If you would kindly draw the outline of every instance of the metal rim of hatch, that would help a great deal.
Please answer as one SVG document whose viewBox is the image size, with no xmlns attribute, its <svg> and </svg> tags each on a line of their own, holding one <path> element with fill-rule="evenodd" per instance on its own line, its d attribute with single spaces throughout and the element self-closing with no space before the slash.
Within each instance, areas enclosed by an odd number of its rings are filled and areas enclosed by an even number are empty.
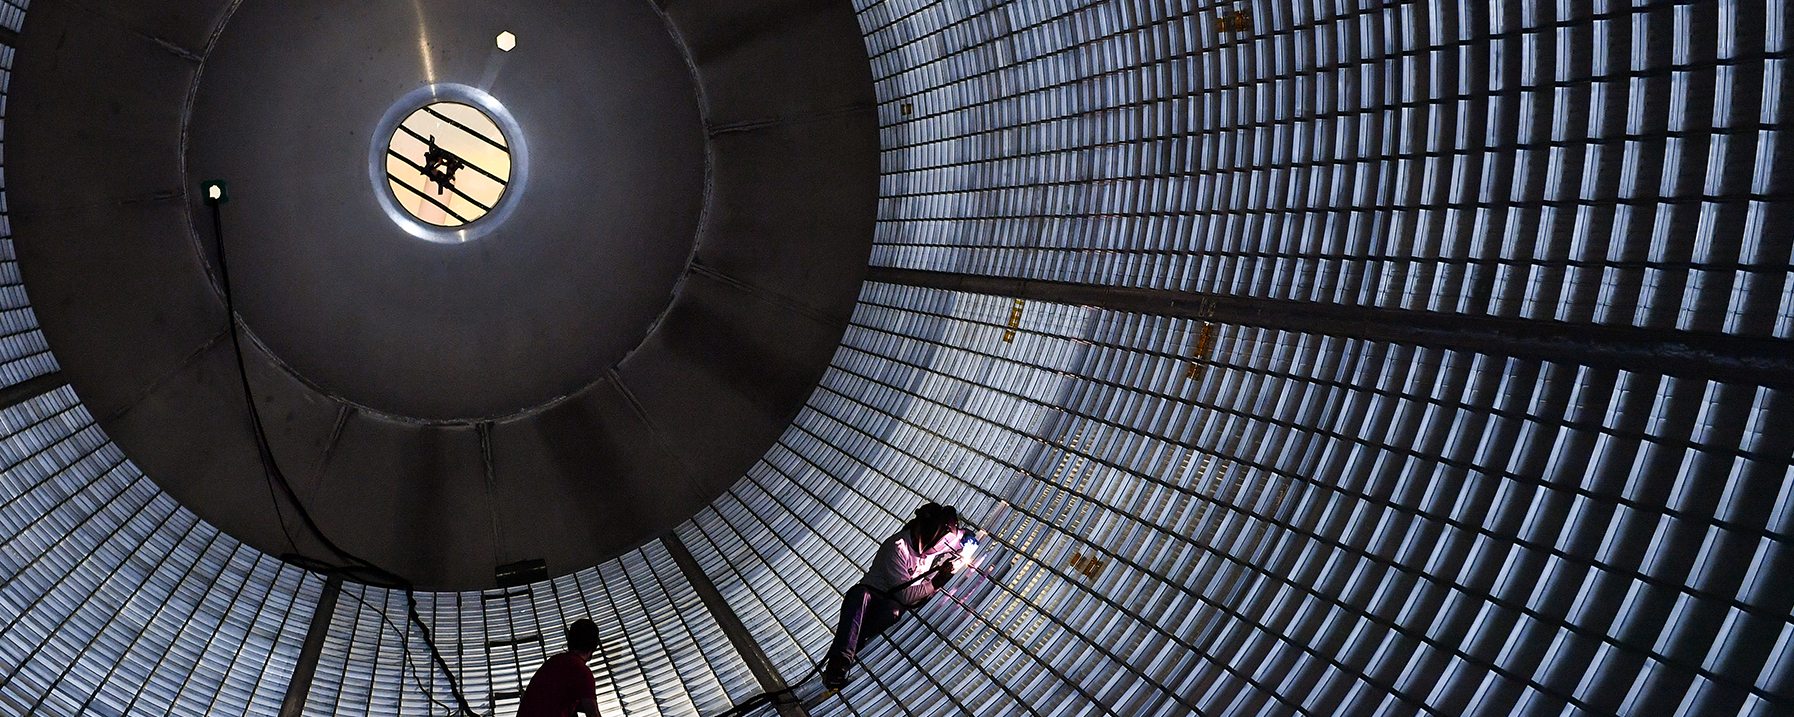
<svg viewBox="0 0 1794 717">
<path fill-rule="evenodd" d="M 394 224 L 413 237 L 434 243 L 459 244 L 478 239 L 499 227 L 516 208 L 527 186 L 530 163 L 526 139 L 513 115 L 493 96 L 475 87 L 454 83 L 439 83 L 418 88 L 400 98 L 384 114 L 372 134 L 368 156 L 368 174 L 375 196 L 383 211 Z M 440 102 L 455 102 L 472 106 L 482 112 L 499 127 L 509 148 L 511 168 L 506 188 L 490 211 L 473 221 L 454 227 L 437 226 L 419 219 L 401 205 L 390 186 L 387 169 L 387 153 L 392 138 L 400 123 L 419 109 Z"/>
</svg>

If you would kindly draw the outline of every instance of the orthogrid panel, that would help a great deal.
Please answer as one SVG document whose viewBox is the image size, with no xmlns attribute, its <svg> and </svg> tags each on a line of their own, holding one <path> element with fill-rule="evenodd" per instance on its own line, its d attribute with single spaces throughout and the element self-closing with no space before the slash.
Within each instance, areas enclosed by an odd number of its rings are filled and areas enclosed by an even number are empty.
<svg viewBox="0 0 1794 717">
<path fill-rule="evenodd" d="M 4 201 L 4 164 L 0 161 L 0 385 L 10 385 L 57 370 L 58 366 L 50 352 L 31 309 L 19 273 L 10 230 L 10 213 Z M 4 95 L 9 84 L 14 51 L 12 47 L 0 43 L 0 139 L 4 139 L 5 109 Z M 0 25 L 16 31 L 23 18 L 22 3 L 0 2 Z"/>
<path fill-rule="evenodd" d="M 0 410 L 0 598 L 0 713 L 49 715 L 202 714 L 271 714 L 279 709 L 323 580 L 244 546 L 205 523 L 164 494 L 107 439 L 67 386 Z M 9 386 L 57 370 L 27 300 L 15 260 L 7 209 L 0 199 L 0 384 Z M 0 26 L 16 32 L 23 22 L 25 2 L 7 0 L 0 4 Z M 0 44 L 0 132 L 4 132 L 4 92 L 9 82 L 14 49 Z"/>
<path fill-rule="evenodd" d="M 1005 342 L 1007 299 L 869 284 L 844 345 L 811 404 L 759 468 L 679 532 L 789 679 L 801 675 L 825 652 L 842 592 L 856 581 L 877 545 L 923 499 L 953 502 L 996 539 L 980 565 L 869 650 L 860 679 L 814 714 L 1782 714 L 1794 706 L 1794 553 L 1794 437 L 1773 427 L 1794 420 L 1794 397 L 1771 389 L 1052 305 L 1028 304 L 1015 342 Z M 917 354 L 932 362 L 892 369 Z M 1207 329 L 1209 352 L 1192 358 Z"/>
<path fill-rule="evenodd" d="M 0 25 L 15 32 L 20 31 L 29 4 L 28 0 L 0 0 Z"/>
<path fill-rule="evenodd" d="M 0 532 L 0 688 L 0 713 L 46 715 L 207 714 L 270 714 L 278 710 L 324 581 L 238 543 L 176 504 L 137 470 L 100 431 L 69 388 L 64 387 L 0 411 Z"/>
<path fill-rule="evenodd" d="M 1782 0 L 1675 2 L 1464 2 L 1165 3 L 1152 0 L 984 2 L 941 0 L 858 1 L 881 104 L 884 173 L 874 265 L 1457 313 L 1794 337 L 1794 293 L 1785 134 L 1794 86 L 1787 74 L 1787 7 Z"/>
<path fill-rule="evenodd" d="M 1007 312 L 1010 303 L 981 297 L 955 307 L 941 292 L 868 285 L 840 353 L 816 393 L 772 451 L 741 482 L 678 531 L 761 645 L 792 681 L 803 675 L 827 646 L 842 592 L 856 583 L 878 545 L 924 500 L 918 496 L 958 503 L 970 515 L 979 515 L 996 501 L 988 497 L 1010 478 L 1001 464 L 933 440 L 943 430 L 959 441 L 982 443 L 1007 441 L 1014 433 L 1000 427 L 969 421 L 916 397 L 944 392 L 964 400 L 980 399 L 980 409 L 1026 424 L 1057 389 L 1058 369 L 1073 365 L 1078 347 L 1036 340 L 1032 334 L 1017 339 L 1026 350 L 1036 351 L 1045 368 L 1010 365 L 940 343 L 959 340 L 971 324 L 941 323 L 934 314 L 912 310 L 990 313 Z M 934 473 L 910 454 L 880 450 L 892 445 L 923 451 L 984 491 L 973 490 Z M 955 375 L 1002 382 L 1023 397 L 976 395 Z M 1085 310 L 1064 308 L 1033 320 L 1070 330 L 1083 325 Z M 909 334 L 863 329 L 864 322 L 905 327 Z M 928 372 L 933 365 L 950 366 L 954 375 Z"/>
<path fill-rule="evenodd" d="M 758 685 L 667 551 L 658 541 L 599 566 L 556 579 L 507 590 L 417 594 L 418 610 L 473 709 L 484 715 L 513 715 L 529 678 L 547 658 L 565 650 L 565 627 L 574 620 L 588 617 L 598 624 L 602 642 L 589 663 L 597 679 L 598 705 L 605 714 L 707 716 L 727 709 L 757 692 Z M 409 620 L 404 592 L 345 584 L 306 707 L 307 715 L 446 714 L 454 706 L 453 696 L 441 671 L 433 664 L 421 634 Z"/>
</svg>

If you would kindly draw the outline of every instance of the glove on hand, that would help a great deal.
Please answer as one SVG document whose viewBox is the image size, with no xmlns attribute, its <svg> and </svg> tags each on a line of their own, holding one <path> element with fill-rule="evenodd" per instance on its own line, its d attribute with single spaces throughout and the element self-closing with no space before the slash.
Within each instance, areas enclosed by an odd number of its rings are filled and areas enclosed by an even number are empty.
<svg viewBox="0 0 1794 717">
<path fill-rule="evenodd" d="M 950 580 L 954 573 L 953 567 L 950 563 L 949 565 L 936 572 L 932 577 L 932 584 L 937 590 L 943 588 Z"/>
</svg>

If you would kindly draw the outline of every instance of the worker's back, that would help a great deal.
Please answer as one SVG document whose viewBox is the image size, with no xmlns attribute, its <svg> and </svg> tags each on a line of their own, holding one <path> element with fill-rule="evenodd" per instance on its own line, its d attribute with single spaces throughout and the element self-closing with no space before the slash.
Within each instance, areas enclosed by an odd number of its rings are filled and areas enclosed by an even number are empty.
<svg viewBox="0 0 1794 717">
<path fill-rule="evenodd" d="M 593 717 L 598 717 L 595 702 L 595 680 L 586 662 L 596 648 L 599 637 L 596 625 L 590 619 L 579 619 L 568 627 L 568 651 L 553 656 L 540 667 L 531 678 L 523 694 L 516 717 L 571 717 L 577 712 L 584 712 Z"/>
<path fill-rule="evenodd" d="M 596 681 L 584 661 L 577 653 L 563 652 L 549 659 L 530 679 L 516 717 L 571 717 L 584 702 L 593 699 Z"/>
</svg>

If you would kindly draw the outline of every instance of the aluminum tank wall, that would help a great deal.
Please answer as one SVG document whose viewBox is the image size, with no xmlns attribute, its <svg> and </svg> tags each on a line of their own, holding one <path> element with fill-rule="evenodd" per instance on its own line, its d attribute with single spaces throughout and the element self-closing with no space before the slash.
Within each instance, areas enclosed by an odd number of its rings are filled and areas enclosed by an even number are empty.
<svg viewBox="0 0 1794 717">
<path fill-rule="evenodd" d="M 323 580 L 246 547 L 203 522 L 165 495 L 106 439 L 70 388 L 62 384 L 19 280 L 6 216 L 0 211 L 0 384 L 6 408 L 0 408 L 0 714 L 268 714 L 278 709 Z M 0 33 L 17 32 L 24 16 L 24 1 L 0 1 Z M 13 48 L 0 44 L 0 94 L 10 76 Z"/>
<path fill-rule="evenodd" d="M 419 610 L 472 707 L 483 715 L 514 715 L 519 693 L 546 658 L 565 650 L 565 625 L 578 618 L 591 618 L 600 627 L 601 645 L 589 664 L 597 678 L 598 703 L 603 714 L 654 715 L 711 715 L 728 709 L 759 690 L 748 670 L 663 547 L 656 542 L 603 565 L 554 580 L 506 590 L 457 593 L 419 593 Z M 345 584 L 305 708 L 309 715 L 451 714 L 454 702 L 445 678 L 433 665 L 417 631 L 407 620 L 404 593 Z"/>
<path fill-rule="evenodd" d="M 1791 338 L 1794 304 L 1785 284 L 1794 220 L 1788 210 L 1785 132 L 1787 7 L 1783 2 L 1559 3 L 1522 1 L 1493 3 L 1230 3 L 1189 7 L 1157 2 L 873 3 L 861 12 L 883 105 L 884 201 L 876 265 L 1443 312 Z"/>
<path fill-rule="evenodd" d="M 823 387 L 775 451 L 741 484 L 679 532 L 789 676 L 823 654 L 838 601 L 883 538 L 922 500 L 952 501 L 999 539 L 982 576 L 963 578 L 869 654 L 867 676 L 814 714 L 1781 714 L 1794 705 L 1793 473 L 1787 424 L 1794 414 L 1785 368 L 1776 387 L 1544 358 L 1365 340 L 1349 325 L 1335 335 L 1027 301 L 1010 343 L 1011 298 L 872 283 Z M 1781 3 L 1539 4 L 1228 4 L 861 2 L 880 95 L 885 173 L 876 266 L 1487 317 L 1787 339 L 1794 317 L 1783 105 L 1786 7 Z"/>
<path fill-rule="evenodd" d="M 0 713 L 53 715 L 198 714 L 271 714 L 279 708 L 324 580 L 246 547 L 199 520 L 164 494 L 106 439 L 66 385 L 0 411 L 0 601 Z"/>
<path fill-rule="evenodd" d="M 1205 362 L 1184 358 L 1201 323 L 1061 306 L 1029 305 L 1015 343 L 1002 343 L 1008 300 L 870 285 L 842 356 L 778 452 L 680 534 L 714 574 L 735 607 L 791 675 L 824 651 L 839 596 L 907 510 L 925 499 L 952 501 L 999 539 L 980 576 L 962 578 L 870 655 L 867 676 L 819 713 L 928 714 L 917 705 L 951 704 L 971 714 L 1318 714 L 1657 713 L 1667 701 L 1689 714 L 1774 713 L 1787 705 L 1793 649 L 1785 546 L 1794 523 L 1787 439 L 1769 426 L 1787 411 L 1787 392 L 1226 325 Z"/>
<path fill-rule="evenodd" d="M 1575 359 L 1364 339 L 1359 326 L 1317 332 L 1027 300 L 1004 296 L 870 282 L 825 380 L 777 446 L 721 499 L 676 531 L 787 680 L 801 676 L 824 651 L 839 602 L 881 540 L 923 499 L 953 501 L 997 538 L 981 567 L 873 646 L 855 683 L 811 714 L 1783 714 L 1794 708 L 1794 443 L 1790 386 L 1579 362 Z M 1784 117 L 1787 7 L 1782 3 L 1532 4 L 1175 5 L 1140 2 L 858 2 L 879 86 L 886 172 L 875 268 L 1017 277 L 1572 326 L 1788 340 L 1794 328 Z M 54 372 L 8 262 L 0 262 L 0 383 L 13 401 L 0 422 L 0 713 L 274 713 L 325 581 L 248 550 L 175 505 L 111 447 Z M 505 698 L 559 643 L 559 624 L 591 614 L 604 632 L 600 697 L 612 713 L 708 715 L 748 698 L 754 683 L 659 542 L 509 599 L 496 592 L 419 594 L 420 607 L 478 709 L 511 714 Z M 403 595 L 349 585 L 337 603 L 307 714 L 440 713 L 448 692 L 404 619 Z M 17 3 L 0 5 L 0 25 L 17 30 Z"/>
</svg>

